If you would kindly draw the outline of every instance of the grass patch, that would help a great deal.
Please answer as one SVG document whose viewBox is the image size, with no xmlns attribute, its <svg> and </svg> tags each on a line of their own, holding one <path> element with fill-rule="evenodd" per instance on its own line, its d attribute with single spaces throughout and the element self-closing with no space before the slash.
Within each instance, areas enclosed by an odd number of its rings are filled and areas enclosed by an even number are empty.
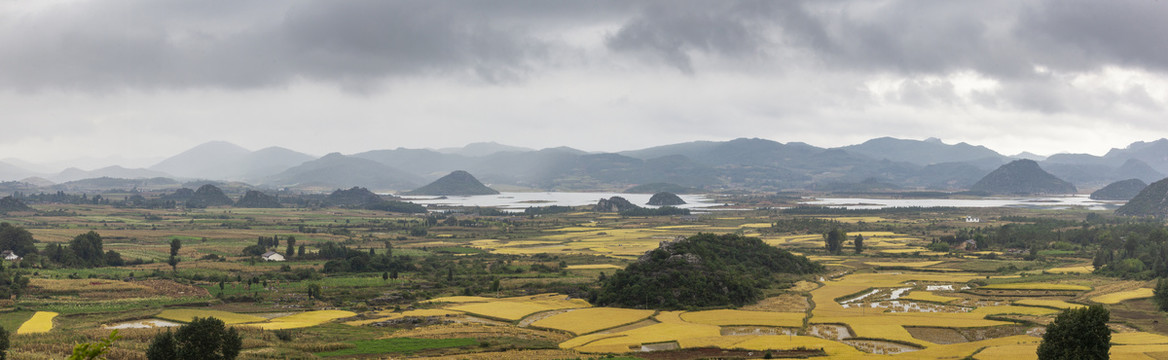
<svg viewBox="0 0 1168 360">
<path fill-rule="evenodd" d="M 6 330 L 13 332 L 21 326 L 21 325 L 34 315 L 34 311 L 26 310 L 20 310 L 18 311 L 11 311 L 0 313 L 0 325 Z"/>
<path fill-rule="evenodd" d="M 472 254 L 485 253 L 486 251 L 480 249 L 474 248 L 454 246 L 449 247 L 444 247 L 432 249 L 431 250 L 438 253 L 466 254 Z"/>
<path fill-rule="evenodd" d="M 476 340 L 468 338 L 441 339 L 390 338 L 392 339 L 368 340 L 351 342 L 356 346 L 352 348 L 333 351 L 317 353 L 316 356 L 327 357 L 354 355 L 396 353 L 405 354 L 412 354 L 419 351 L 432 349 L 450 348 L 479 345 Z"/>
</svg>

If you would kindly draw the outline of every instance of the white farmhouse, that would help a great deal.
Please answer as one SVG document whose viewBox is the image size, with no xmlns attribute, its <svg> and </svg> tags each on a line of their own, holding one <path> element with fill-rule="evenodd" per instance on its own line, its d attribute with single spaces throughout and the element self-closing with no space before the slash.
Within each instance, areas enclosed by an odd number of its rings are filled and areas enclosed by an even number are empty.
<svg viewBox="0 0 1168 360">
<path fill-rule="evenodd" d="M 268 251 L 261 255 L 262 258 L 266 261 L 285 261 L 285 257 L 282 255 L 276 252 L 272 251 Z"/>
</svg>

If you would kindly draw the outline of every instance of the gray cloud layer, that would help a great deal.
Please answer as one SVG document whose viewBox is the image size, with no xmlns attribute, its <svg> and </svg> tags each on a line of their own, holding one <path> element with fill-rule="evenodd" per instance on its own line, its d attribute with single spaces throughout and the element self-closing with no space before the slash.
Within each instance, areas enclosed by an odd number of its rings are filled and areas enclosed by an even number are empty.
<svg viewBox="0 0 1168 360">
<path fill-rule="evenodd" d="M 791 1 L 650 1 L 628 2 L 580 1 L 324 1 L 295 3 L 121 0 L 62 5 L 31 14 L 0 16 L 0 86 L 18 89 L 188 88 L 193 87 L 247 88 L 277 86 L 302 78 L 348 86 L 401 76 L 468 74 L 490 81 L 520 78 L 533 70 L 552 71 L 563 61 L 550 58 L 557 50 L 581 46 L 555 36 L 582 27 L 608 23 L 616 25 L 603 41 L 609 51 L 591 62 L 622 54 L 665 64 L 689 75 L 706 70 L 692 59 L 698 55 L 731 61 L 772 61 L 775 68 L 785 66 L 780 61 L 794 57 L 840 70 L 936 73 L 966 69 L 1001 78 L 1030 77 L 1036 64 L 1063 71 L 1089 71 L 1113 64 L 1157 71 L 1168 69 L 1168 3 L 1149 1 L 1092 2 L 1088 1 L 899 1 L 875 3 L 862 1 L 801 2 Z"/>
<path fill-rule="evenodd" d="M 5 128 L 28 136 L 0 139 L 0 152 L 75 152 L 110 145 L 100 139 L 141 132 L 138 142 L 123 141 L 106 153 L 175 151 L 209 140 L 250 141 L 288 123 L 303 132 L 278 138 L 315 147 L 302 150 L 321 153 L 401 146 L 458 146 L 465 142 L 492 140 L 534 147 L 568 145 L 589 149 L 622 150 L 644 145 L 644 137 L 610 135 L 652 133 L 655 144 L 687 140 L 757 136 L 833 147 L 885 135 L 922 138 L 932 136 L 1041 152 L 1072 150 L 1087 138 L 1105 138 L 1092 151 L 1160 136 L 1168 97 L 1168 2 L 1143 0 L 1101 2 L 1076 0 L 890 1 L 502 0 L 330 1 L 58 0 L 53 4 L 0 0 L 0 108 L 5 109 Z M 440 121 L 453 130 L 435 138 L 407 135 L 433 130 L 427 121 Z M 255 148 L 288 143 L 242 143 Z M 336 129 L 365 128 L 361 135 Z"/>
</svg>

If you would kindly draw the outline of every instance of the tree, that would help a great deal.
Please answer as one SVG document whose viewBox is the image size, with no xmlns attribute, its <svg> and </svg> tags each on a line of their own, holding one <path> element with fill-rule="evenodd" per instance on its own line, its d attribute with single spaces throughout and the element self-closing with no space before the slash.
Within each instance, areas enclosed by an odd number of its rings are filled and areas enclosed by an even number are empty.
<svg viewBox="0 0 1168 360">
<path fill-rule="evenodd" d="M 1157 282 L 1157 284 L 1154 290 L 1154 299 L 1161 311 L 1168 311 L 1168 279 L 1160 278 Z"/>
<path fill-rule="evenodd" d="M 74 239 L 70 241 L 68 248 L 84 265 L 97 267 L 104 265 L 104 252 L 102 248 L 102 239 L 100 235 L 94 231 L 90 231 L 84 234 L 77 235 Z"/>
<path fill-rule="evenodd" d="M 9 340 L 9 332 L 0 325 L 0 360 L 7 360 L 7 351 L 10 345 Z"/>
<path fill-rule="evenodd" d="M 1109 320 L 1109 311 L 1101 305 L 1095 305 L 1085 308 L 1063 310 L 1049 326 L 1037 351 L 1038 359 L 1043 360 L 1070 359 L 1109 359 L 1109 353 L 1111 334 L 1106 324 Z"/>
<path fill-rule="evenodd" d="M 285 255 L 287 259 L 291 259 L 295 254 L 295 246 L 296 240 L 294 236 L 289 236 L 286 241 L 287 245 L 286 248 Z"/>
<path fill-rule="evenodd" d="M 842 250 L 843 243 L 846 237 L 846 233 L 842 231 L 837 228 L 834 228 L 824 235 L 826 245 L 826 249 L 833 254 L 839 254 Z"/>
<path fill-rule="evenodd" d="M 855 253 L 858 254 L 862 253 L 863 247 L 863 243 L 864 239 L 862 235 L 863 234 L 857 234 L 855 238 L 854 239 Z"/>
<path fill-rule="evenodd" d="M 8 223 L 0 223 L 0 250 L 11 250 L 16 254 L 22 256 L 32 253 L 37 253 L 37 249 L 35 245 L 36 241 L 31 233 L 22 227 L 13 226 Z"/>
<path fill-rule="evenodd" d="M 321 288 L 319 284 L 310 284 L 307 288 L 307 294 L 310 299 L 320 299 L 321 295 Z"/>
<path fill-rule="evenodd" d="M 178 257 L 178 253 L 182 246 L 181 240 L 175 238 L 170 241 L 170 256 L 168 260 L 168 264 L 172 266 L 173 271 L 177 271 L 177 265 L 180 260 Z"/>
<path fill-rule="evenodd" d="M 165 332 L 160 332 L 154 337 L 147 350 L 146 355 L 148 360 L 169 360 L 177 358 L 175 338 L 172 332 L 169 329 Z"/>
<path fill-rule="evenodd" d="M 149 360 L 164 359 L 191 360 L 205 359 L 210 360 L 232 360 L 238 356 L 242 348 L 242 339 L 236 329 L 226 327 L 223 321 L 213 317 L 201 318 L 196 317 L 189 323 L 178 328 L 172 335 L 169 331 L 155 336 L 146 352 Z"/>
</svg>

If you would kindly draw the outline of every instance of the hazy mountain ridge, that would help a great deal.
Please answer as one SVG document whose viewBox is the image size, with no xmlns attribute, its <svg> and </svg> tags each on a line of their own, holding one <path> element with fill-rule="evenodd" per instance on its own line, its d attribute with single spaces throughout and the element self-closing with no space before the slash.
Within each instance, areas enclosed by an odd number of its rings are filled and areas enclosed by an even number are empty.
<svg viewBox="0 0 1168 360">
<path fill-rule="evenodd" d="M 254 152 L 228 142 L 216 141 L 202 144 L 179 154 L 166 159 L 148 169 L 164 172 L 177 177 L 225 180 L 236 180 L 253 181 L 267 177 L 314 159 L 312 156 L 279 147 L 269 147 Z"/>
<path fill-rule="evenodd" d="M 318 159 L 309 161 L 262 180 L 263 184 L 279 187 L 304 188 L 325 188 L 329 189 L 346 188 L 357 186 L 367 187 L 377 190 L 405 190 L 414 188 L 423 181 L 420 177 L 375 161 L 343 155 L 339 153 L 332 153 Z"/>
<path fill-rule="evenodd" d="M 965 190 L 1007 161 L 1021 157 L 1042 157 L 1026 153 L 1008 157 L 984 147 L 964 143 L 946 144 L 937 139 L 915 140 L 886 137 L 837 148 L 822 148 L 798 142 L 783 143 L 759 138 L 742 138 L 726 141 L 696 141 L 611 153 L 592 153 L 566 147 L 536 150 L 494 143 L 473 143 L 461 148 L 373 150 L 350 155 L 330 154 L 331 159 L 318 158 L 276 146 L 253 151 L 225 142 L 207 142 L 164 160 L 148 169 L 128 169 L 116 166 L 89 171 L 71 169 L 56 175 L 44 175 L 58 182 L 87 178 L 147 179 L 160 177 L 238 181 L 268 187 L 290 187 L 312 191 L 360 186 L 389 191 L 408 190 L 461 168 L 487 183 L 548 190 L 618 190 L 649 183 L 671 183 L 706 191 L 729 189 L 773 191 L 852 186 L 864 182 L 885 184 L 907 190 L 919 189 L 953 191 Z M 1122 179 L 1137 178 L 1149 183 L 1164 176 L 1155 163 L 1168 168 L 1168 139 L 1135 143 L 1123 149 L 1113 149 L 1104 156 L 1084 154 L 1055 154 L 1040 161 L 1044 170 L 1081 188 L 1097 188 Z M 12 180 L 38 175 L 0 161 L 0 176 L 22 176 Z"/>
</svg>

